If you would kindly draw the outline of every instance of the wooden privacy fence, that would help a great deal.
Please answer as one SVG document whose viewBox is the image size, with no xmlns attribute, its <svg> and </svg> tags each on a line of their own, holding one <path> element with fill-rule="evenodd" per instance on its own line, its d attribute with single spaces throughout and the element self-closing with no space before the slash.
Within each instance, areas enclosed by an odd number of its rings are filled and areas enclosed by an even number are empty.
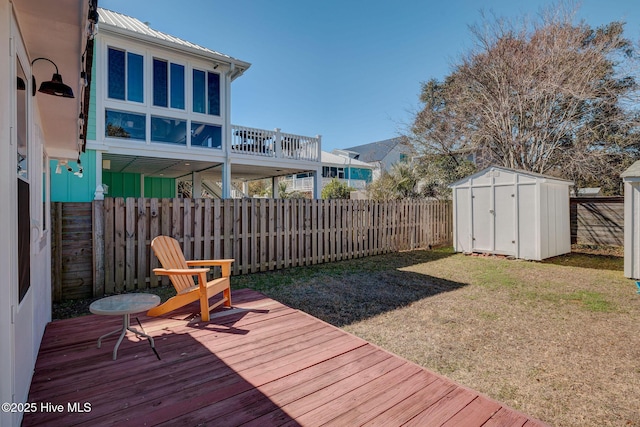
<svg viewBox="0 0 640 427">
<path fill-rule="evenodd" d="M 571 244 L 601 245 L 616 246 L 624 246 L 624 197 L 575 197 L 570 199 L 571 227 Z"/>
<path fill-rule="evenodd" d="M 70 203 L 53 203 L 51 208 L 52 240 L 52 283 L 53 301 L 93 297 L 94 286 L 93 237 L 92 203 Z"/>
<path fill-rule="evenodd" d="M 150 249 L 150 242 L 157 235 L 170 235 L 180 242 L 187 259 L 234 258 L 233 274 L 242 274 L 363 257 L 396 251 L 422 248 L 452 242 L 452 209 L 449 201 L 401 201 L 379 202 L 356 200 L 237 199 L 231 200 L 201 199 L 180 199 L 112 198 L 93 202 L 94 222 L 95 295 L 158 286 L 164 278 L 155 276 L 152 270 L 160 265 Z"/>
</svg>

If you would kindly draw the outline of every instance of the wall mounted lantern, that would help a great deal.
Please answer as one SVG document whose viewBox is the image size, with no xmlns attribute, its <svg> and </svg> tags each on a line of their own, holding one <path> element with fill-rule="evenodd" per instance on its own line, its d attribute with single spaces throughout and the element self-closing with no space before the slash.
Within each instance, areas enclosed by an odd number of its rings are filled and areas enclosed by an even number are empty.
<svg viewBox="0 0 640 427">
<path fill-rule="evenodd" d="M 68 98 L 74 98 L 73 89 L 63 83 L 61 75 L 59 73 L 57 65 L 52 61 L 46 58 L 41 57 L 33 60 L 31 63 L 32 67 L 36 61 L 41 60 L 45 60 L 50 62 L 55 66 L 56 70 L 52 77 L 51 81 L 46 81 L 42 82 L 38 91 L 46 94 Z M 36 84 L 35 77 L 32 76 L 33 87 L 33 91 L 32 95 L 35 96 L 35 88 Z"/>
</svg>

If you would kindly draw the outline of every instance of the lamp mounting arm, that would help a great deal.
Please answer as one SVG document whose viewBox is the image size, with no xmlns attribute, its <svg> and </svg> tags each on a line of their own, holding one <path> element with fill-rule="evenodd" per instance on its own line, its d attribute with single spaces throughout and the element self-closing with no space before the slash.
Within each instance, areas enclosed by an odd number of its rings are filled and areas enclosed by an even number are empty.
<svg viewBox="0 0 640 427">
<path fill-rule="evenodd" d="M 44 60 L 48 61 L 52 64 L 53 64 L 56 70 L 56 74 L 59 74 L 59 71 L 57 65 L 51 60 L 47 58 L 43 57 L 41 57 L 34 59 L 31 63 L 32 67 L 34 63 L 39 60 Z"/>
</svg>

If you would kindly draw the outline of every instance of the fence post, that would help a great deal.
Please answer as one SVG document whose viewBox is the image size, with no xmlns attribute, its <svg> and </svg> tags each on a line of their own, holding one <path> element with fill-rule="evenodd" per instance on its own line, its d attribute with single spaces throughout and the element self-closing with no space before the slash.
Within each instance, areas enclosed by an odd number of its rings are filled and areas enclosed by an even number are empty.
<svg viewBox="0 0 640 427">
<path fill-rule="evenodd" d="M 95 200 L 92 202 L 93 220 L 92 228 L 93 232 L 93 276 L 93 297 L 101 296 L 105 294 L 105 267 L 104 263 L 105 257 L 104 235 L 105 231 L 104 224 L 104 200 Z"/>
<path fill-rule="evenodd" d="M 55 202 L 51 204 L 52 224 L 52 298 L 54 302 L 58 302 L 62 300 L 62 202 Z"/>
</svg>

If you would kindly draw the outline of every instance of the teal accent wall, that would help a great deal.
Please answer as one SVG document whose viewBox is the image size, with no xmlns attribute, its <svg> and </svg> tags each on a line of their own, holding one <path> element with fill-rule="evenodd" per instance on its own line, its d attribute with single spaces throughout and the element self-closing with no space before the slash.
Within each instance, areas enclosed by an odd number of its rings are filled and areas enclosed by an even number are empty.
<svg viewBox="0 0 640 427">
<path fill-rule="evenodd" d="M 349 179 L 359 180 L 363 180 L 367 182 L 368 183 L 372 182 L 372 170 L 370 169 L 358 168 L 350 168 L 348 173 L 350 174 Z"/>
<path fill-rule="evenodd" d="M 172 198 L 176 197 L 176 186 L 175 179 L 169 178 L 165 178 L 145 177 L 144 183 L 145 197 L 162 198 Z"/>
<path fill-rule="evenodd" d="M 58 162 L 57 160 L 50 160 L 51 188 L 51 202 L 88 202 L 93 200 L 96 186 L 95 173 L 95 151 L 89 150 L 81 154 L 80 159 L 83 169 L 83 177 L 80 178 L 74 174 L 78 169 L 75 161 L 70 161 L 69 164 L 73 171 L 69 172 L 63 167 L 60 174 L 55 173 Z"/>
</svg>

